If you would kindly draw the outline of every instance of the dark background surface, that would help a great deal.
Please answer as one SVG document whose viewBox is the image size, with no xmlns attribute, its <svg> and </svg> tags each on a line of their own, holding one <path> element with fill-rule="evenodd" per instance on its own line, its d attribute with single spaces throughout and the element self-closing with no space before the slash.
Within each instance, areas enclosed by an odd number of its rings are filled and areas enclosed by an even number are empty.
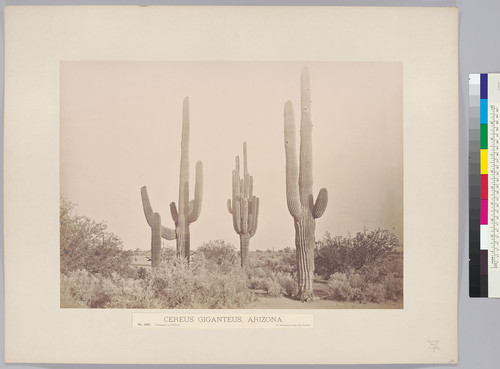
<svg viewBox="0 0 500 369">
<path fill-rule="evenodd" d="M 500 0 L 435 1 L 431 0 L 412 1 L 398 0 L 354 0 L 350 1 L 322 0 L 271 0 L 267 1 L 261 0 L 188 0 L 182 1 L 152 0 L 148 1 L 104 0 L 83 1 L 71 0 L 48 1 L 0 0 L 1 52 L 3 56 L 3 12 L 5 6 L 12 5 L 270 5 L 279 6 L 283 5 L 354 6 L 450 6 L 459 8 L 459 101 L 460 111 L 459 134 L 459 161 L 460 165 L 459 180 L 459 276 L 459 315 L 459 363 L 455 365 L 365 365 L 298 365 L 293 367 L 298 369 L 309 368 L 327 368 L 327 367 L 356 369 L 363 368 L 436 368 L 449 367 L 477 369 L 500 368 L 500 299 L 469 298 L 468 246 L 468 138 L 467 108 L 468 102 L 468 74 L 473 73 L 500 72 Z M 148 367 L 147 365 L 114 365 L 26 364 L 20 365 L 4 364 L 4 354 L 2 346 L 0 368 L 41 368 L 54 369 L 61 368 L 88 369 L 95 367 L 118 369 Z M 237 366 L 227 365 L 168 365 L 169 368 L 248 368 L 284 368 L 286 365 L 241 365 Z M 4 329 L 3 252 L 1 252 L 0 294 L 2 301 L 0 308 L 2 317 L 0 324 L 2 343 L 4 338 Z M 0 91 L 2 125 L 3 123 L 3 88 L 4 60 L 2 56 L 0 63 L 0 76 L 2 89 Z M 3 215 L 0 229 L 3 251 Z M 3 195 L 3 181 L 2 177 L 0 190 Z M 3 144 L 3 125 L 0 140 Z M 0 162 L 3 167 L 3 148 Z M 3 196 L 0 199 L 3 214 Z"/>
</svg>

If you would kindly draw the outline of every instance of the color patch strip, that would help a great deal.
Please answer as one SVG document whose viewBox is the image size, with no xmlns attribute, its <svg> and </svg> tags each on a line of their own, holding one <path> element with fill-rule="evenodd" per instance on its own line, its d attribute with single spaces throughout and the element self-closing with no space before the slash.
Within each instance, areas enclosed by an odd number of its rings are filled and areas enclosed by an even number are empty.
<svg viewBox="0 0 500 369">
<path fill-rule="evenodd" d="M 481 204 L 480 209 L 481 207 L 480 220 L 480 224 L 483 225 L 487 225 L 488 223 L 488 200 L 481 200 Z"/>
<path fill-rule="evenodd" d="M 481 236 L 487 234 L 484 230 L 481 233 L 481 227 L 487 229 L 487 225 L 480 227 L 480 220 L 481 183 L 480 166 L 480 122 L 481 74 L 471 74 L 469 77 L 469 172 L 469 297 L 481 297 L 481 289 L 480 260 Z"/>
<path fill-rule="evenodd" d="M 481 80 L 480 87 L 481 91 L 480 102 L 480 127 L 485 127 L 486 131 L 489 132 L 488 121 L 489 118 L 488 113 L 488 74 L 481 74 Z M 485 267 L 484 263 L 488 264 L 487 258 L 488 252 L 488 244 L 484 245 L 480 243 L 480 271 L 482 280 L 481 283 L 481 296 L 488 296 L 487 292 L 488 290 L 484 288 L 484 278 L 488 279 L 488 266 L 486 266 L 486 272 L 484 271 Z M 488 136 L 487 136 L 485 149 L 483 149 L 483 143 L 480 139 L 481 151 L 481 175 L 486 175 L 489 182 L 489 158 Z M 490 230 L 488 207 L 489 200 L 485 200 L 481 199 L 481 225 L 485 225 L 488 229 L 488 235 Z M 486 254 L 486 261 L 484 258 L 484 254 Z M 482 154 L 484 150 L 485 154 Z"/>
</svg>

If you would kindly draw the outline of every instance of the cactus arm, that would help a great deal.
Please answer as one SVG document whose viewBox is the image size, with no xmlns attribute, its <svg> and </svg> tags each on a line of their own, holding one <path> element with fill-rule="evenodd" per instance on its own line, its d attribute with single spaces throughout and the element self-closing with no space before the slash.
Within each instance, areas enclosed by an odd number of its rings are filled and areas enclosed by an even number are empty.
<svg viewBox="0 0 500 369">
<path fill-rule="evenodd" d="M 201 161 L 198 161 L 196 165 L 196 170 L 195 189 L 194 200 L 191 201 L 189 205 L 193 204 L 191 209 L 191 205 L 188 219 L 189 223 L 191 223 L 197 220 L 199 216 L 201 211 L 202 200 L 203 190 L 202 192 L 203 184 L 203 167 Z"/>
<path fill-rule="evenodd" d="M 244 196 L 245 190 L 245 183 L 244 178 L 243 176 L 240 180 L 240 186 L 239 184 L 240 191 L 239 195 L 242 196 Z"/>
<path fill-rule="evenodd" d="M 311 109 L 311 98 L 309 76 L 309 72 L 307 68 L 303 68 L 301 75 L 301 123 L 300 134 L 301 138 L 300 147 L 300 156 L 299 160 L 300 164 L 299 171 L 299 177 L 300 199 L 302 205 L 304 206 L 308 205 L 309 197 L 312 193 L 313 180 L 312 169 L 312 132 Z"/>
<path fill-rule="evenodd" d="M 312 210 L 312 214 L 314 218 L 318 218 L 322 216 L 326 208 L 328 201 L 328 193 L 326 189 L 325 188 L 321 188 L 317 197 L 316 202 Z"/>
<path fill-rule="evenodd" d="M 249 175 L 248 172 L 245 175 L 245 197 L 250 198 L 251 198 L 250 193 L 250 184 L 252 176 Z"/>
<path fill-rule="evenodd" d="M 233 212 L 231 204 L 231 199 L 228 199 L 227 202 L 227 208 L 230 214 L 233 214 Z"/>
<path fill-rule="evenodd" d="M 237 198 L 233 203 L 233 226 L 237 234 L 241 233 L 241 217 L 240 206 L 241 206 L 240 202 Z"/>
<path fill-rule="evenodd" d="M 238 172 L 235 170 L 233 170 L 233 185 L 232 189 L 233 189 L 232 193 L 233 201 L 234 202 L 235 197 L 240 195 L 240 182 Z"/>
<path fill-rule="evenodd" d="M 253 201 L 252 212 L 252 224 L 251 228 L 249 225 L 249 229 L 250 237 L 253 237 L 256 232 L 257 228 L 258 221 L 259 205 L 259 198 L 255 197 L 254 197 L 252 203 Z"/>
<path fill-rule="evenodd" d="M 176 238 L 176 234 L 175 230 L 171 229 L 167 227 L 161 226 L 161 237 L 168 240 L 175 240 Z"/>
<path fill-rule="evenodd" d="M 189 103 L 189 98 L 185 97 L 183 101 L 182 131 L 181 142 L 181 157 L 180 164 L 179 187 L 179 195 L 178 206 L 179 216 L 183 218 L 188 215 L 189 198 L 189 150 L 190 128 Z"/>
<path fill-rule="evenodd" d="M 298 180 L 299 176 L 295 140 L 295 127 L 293 107 L 291 102 L 287 101 L 285 105 L 284 117 L 285 119 L 284 129 L 285 143 L 286 165 L 286 191 L 287 205 L 290 213 L 294 218 L 298 218 L 301 213 L 301 205 L 300 201 Z"/>
<path fill-rule="evenodd" d="M 248 216 L 248 232 L 250 235 L 250 231 L 253 227 L 253 225 L 254 219 L 253 214 L 249 213 Z"/>
<path fill-rule="evenodd" d="M 177 225 L 178 221 L 178 213 L 175 202 L 171 202 L 170 205 L 170 210 L 172 218 L 175 224 Z"/>
<path fill-rule="evenodd" d="M 153 227 L 153 217 L 154 213 L 151 206 L 146 186 L 141 187 L 141 195 L 143 208 L 146 220 L 150 227 Z"/>
<path fill-rule="evenodd" d="M 247 141 L 243 142 L 243 147 L 244 165 L 244 169 L 243 173 L 245 174 L 248 173 L 247 158 L 247 144 L 246 142 Z"/>
<path fill-rule="evenodd" d="M 194 200 L 190 200 L 189 203 L 188 210 L 189 208 L 188 213 L 191 214 L 192 210 L 193 212 L 194 206 Z"/>
<path fill-rule="evenodd" d="M 241 232 L 243 233 L 247 233 L 248 231 L 248 199 L 245 197 L 241 199 Z"/>
</svg>

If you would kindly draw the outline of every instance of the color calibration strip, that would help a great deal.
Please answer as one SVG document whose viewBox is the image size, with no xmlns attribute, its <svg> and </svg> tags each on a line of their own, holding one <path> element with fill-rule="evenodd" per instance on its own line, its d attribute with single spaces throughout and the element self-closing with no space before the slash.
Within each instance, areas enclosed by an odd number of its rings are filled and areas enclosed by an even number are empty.
<svg viewBox="0 0 500 369">
<path fill-rule="evenodd" d="M 470 74 L 469 79 L 469 273 L 470 297 L 500 297 L 500 187 L 500 123 L 499 119 L 500 97 L 500 74 Z"/>
</svg>

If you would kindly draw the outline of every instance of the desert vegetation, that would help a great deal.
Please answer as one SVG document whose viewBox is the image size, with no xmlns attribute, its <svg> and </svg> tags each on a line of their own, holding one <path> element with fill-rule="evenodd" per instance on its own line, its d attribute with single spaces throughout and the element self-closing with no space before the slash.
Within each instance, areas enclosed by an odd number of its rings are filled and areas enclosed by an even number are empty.
<svg viewBox="0 0 500 369">
<path fill-rule="evenodd" d="M 260 301 L 267 299 L 300 300 L 297 281 L 298 275 L 296 251 L 290 248 L 274 251 L 266 248 L 248 253 L 247 267 L 242 268 L 239 251 L 234 245 L 223 240 L 214 240 L 203 243 L 192 254 L 189 266 L 178 256 L 175 247 L 161 247 L 161 261 L 156 268 L 141 266 L 132 263 L 136 251 L 124 250 L 120 238 L 108 231 L 106 225 L 77 214 L 75 205 L 61 198 L 61 254 L 61 308 L 203 308 L 208 309 L 258 307 Z M 402 300 L 403 291 L 402 248 L 394 234 L 387 230 L 377 229 L 372 231 L 364 230 L 354 235 L 332 237 L 328 234 L 315 244 L 314 255 L 316 270 L 313 285 L 317 299 L 362 304 Z"/>
</svg>

